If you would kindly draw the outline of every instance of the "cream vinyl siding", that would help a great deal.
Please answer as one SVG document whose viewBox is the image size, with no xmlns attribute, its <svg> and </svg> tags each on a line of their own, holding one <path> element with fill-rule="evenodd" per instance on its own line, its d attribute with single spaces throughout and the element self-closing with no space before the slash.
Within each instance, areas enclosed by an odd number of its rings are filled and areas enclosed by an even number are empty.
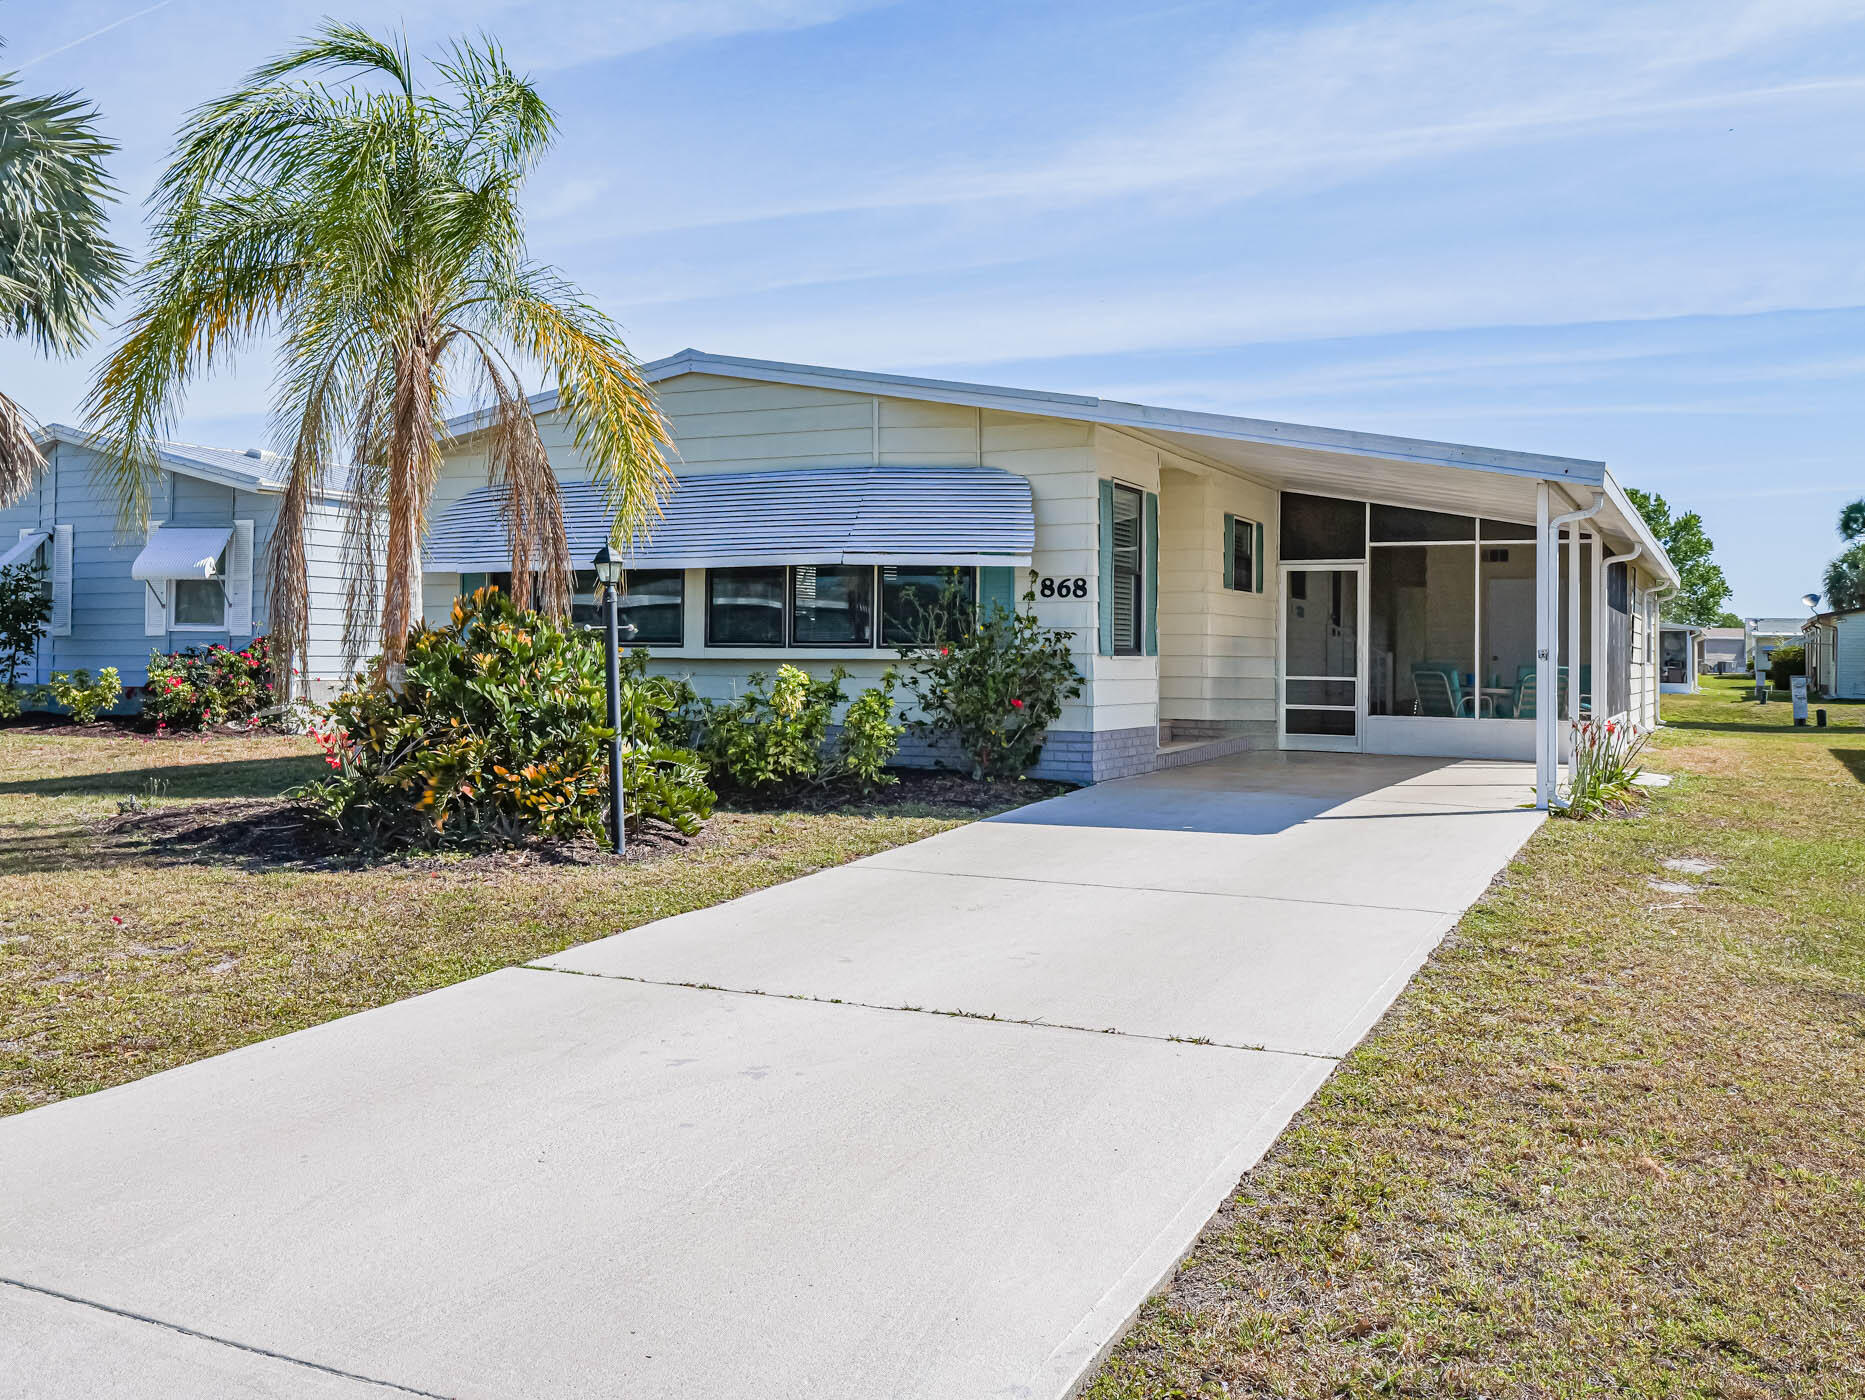
<svg viewBox="0 0 1865 1400">
<path fill-rule="evenodd" d="M 1226 724 L 1274 723 L 1277 589 L 1275 494 L 1268 486 L 1166 455 L 1161 496 L 1160 625 L 1159 681 L 1161 721 L 1184 720 Z M 1263 526 L 1262 592 L 1225 589 L 1224 520 L 1227 515 Z"/>
</svg>

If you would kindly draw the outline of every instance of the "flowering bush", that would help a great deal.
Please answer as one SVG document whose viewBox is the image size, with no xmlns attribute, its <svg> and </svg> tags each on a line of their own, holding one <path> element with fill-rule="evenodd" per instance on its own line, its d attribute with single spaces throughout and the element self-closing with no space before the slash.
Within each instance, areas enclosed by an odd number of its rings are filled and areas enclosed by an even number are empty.
<svg viewBox="0 0 1865 1400">
<path fill-rule="evenodd" d="M 93 723 L 101 712 L 111 709 L 120 701 L 123 692 L 117 667 L 103 667 L 94 680 L 89 670 L 79 669 L 69 672 L 53 672 L 47 689 L 53 701 L 69 710 L 74 724 L 85 725 Z"/>
<path fill-rule="evenodd" d="M 762 673 L 749 674 L 745 694 L 729 702 L 698 701 L 694 716 L 698 747 L 716 780 L 743 792 L 774 793 L 847 781 L 866 788 L 894 781 L 884 770 L 895 754 L 904 728 L 893 719 L 896 676 L 890 667 L 877 687 L 863 692 L 848 705 L 840 733 L 832 745 L 827 737 L 835 709 L 844 699 L 842 685 L 850 673 L 838 665 L 827 679 L 817 679 L 796 666 L 780 665 L 771 681 Z"/>
<path fill-rule="evenodd" d="M 371 847 L 513 841 L 532 836 L 604 836 L 608 817 L 608 746 L 613 732 L 605 726 L 606 676 L 601 643 L 593 633 L 514 606 L 497 588 L 487 587 L 456 603 L 448 626 L 417 629 L 409 639 L 403 683 L 395 690 L 379 688 L 362 676 L 317 716 L 312 732 L 332 773 L 291 793 L 364 844 Z M 633 831 L 651 817 L 690 835 L 710 815 L 714 799 L 695 754 L 662 741 L 662 727 L 674 721 L 691 694 L 679 681 L 646 675 L 646 652 L 625 655 L 621 682 L 625 823 Z"/>
<path fill-rule="evenodd" d="M 1042 626 L 1034 615 L 1034 592 L 1026 592 L 1022 611 L 995 605 L 988 615 L 972 620 L 968 601 L 950 593 L 941 605 L 962 625 L 934 624 L 933 634 L 953 637 L 949 642 L 900 649 L 909 666 L 905 686 L 921 714 L 911 727 L 931 743 L 954 743 L 976 780 L 1021 776 L 1040 756 L 1048 725 L 1060 716 L 1064 700 L 1080 696 L 1083 680 L 1069 653 L 1070 631 Z"/>
<path fill-rule="evenodd" d="M 1565 814 L 1576 817 L 1597 815 L 1616 803 L 1624 803 L 1634 792 L 1633 782 L 1641 771 L 1635 762 L 1649 739 L 1649 732 L 1630 722 L 1582 720 L 1572 725 L 1571 736 L 1569 804 Z"/>
<path fill-rule="evenodd" d="M 238 652 L 219 644 L 151 656 L 142 705 L 142 715 L 159 729 L 201 729 L 210 725 L 256 721 L 258 714 L 273 705 L 274 689 L 270 676 L 271 657 L 267 638 L 259 637 Z"/>
</svg>

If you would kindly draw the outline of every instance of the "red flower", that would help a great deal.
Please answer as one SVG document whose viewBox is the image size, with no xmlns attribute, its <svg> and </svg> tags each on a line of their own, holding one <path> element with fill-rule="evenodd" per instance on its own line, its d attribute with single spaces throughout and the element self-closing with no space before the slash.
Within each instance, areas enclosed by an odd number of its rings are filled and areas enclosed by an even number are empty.
<svg viewBox="0 0 1865 1400">
<path fill-rule="evenodd" d="M 1024 708 L 1024 702 L 1019 698 L 1013 698 L 1011 701 L 1012 706 L 1019 709 Z"/>
<path fill-rule="evenodd" d="M 112 915 L 111 920 L 113 924 L 119 925 L 123 924 L 124 920 L 121 916 Z"/>
</svg>

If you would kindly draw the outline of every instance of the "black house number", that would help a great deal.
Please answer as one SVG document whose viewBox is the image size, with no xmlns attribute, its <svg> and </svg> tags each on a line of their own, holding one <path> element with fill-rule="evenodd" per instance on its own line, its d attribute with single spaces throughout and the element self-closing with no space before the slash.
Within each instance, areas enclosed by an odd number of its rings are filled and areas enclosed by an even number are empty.
<svg viewBox="0 0 1865 1400">
<path fill-rule="evenodd" d="M 1045 576 L 1040 579 L 1037 589 L 1037 594 L 1040 599 L 1063 598 L 1085 598 L 1088 593 L 1088 586 L 1086 577 L 1058 578 Z"/>
</svg>

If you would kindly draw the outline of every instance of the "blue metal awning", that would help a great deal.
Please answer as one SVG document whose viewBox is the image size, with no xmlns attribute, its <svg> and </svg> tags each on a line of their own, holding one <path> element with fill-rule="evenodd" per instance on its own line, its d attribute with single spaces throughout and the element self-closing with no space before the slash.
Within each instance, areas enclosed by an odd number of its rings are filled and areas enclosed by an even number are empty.
<svg viewBox="0 0 1865 1400">
<path fill-rule="evenodd" d="M 992 467 L 864 466 L 680 475 L 664 502 L 662 514 L 625 551 L 635 568 L 728 567 L 779 563 L 926 564 L 1028 567 L 1035 538 L 1030 483 L 1018 474 Z M 504 486 L 477 488 L 439 514 L 430 528 L 424 550 L 428 570 L 461 572 L 502 571 L 510 568 L 506 529 L 501 513 Z M 599 488 L 585 481 L 560 483 L 571 558 L 581 568 L 608 539 L 613 520 Z"/>
</svg>

